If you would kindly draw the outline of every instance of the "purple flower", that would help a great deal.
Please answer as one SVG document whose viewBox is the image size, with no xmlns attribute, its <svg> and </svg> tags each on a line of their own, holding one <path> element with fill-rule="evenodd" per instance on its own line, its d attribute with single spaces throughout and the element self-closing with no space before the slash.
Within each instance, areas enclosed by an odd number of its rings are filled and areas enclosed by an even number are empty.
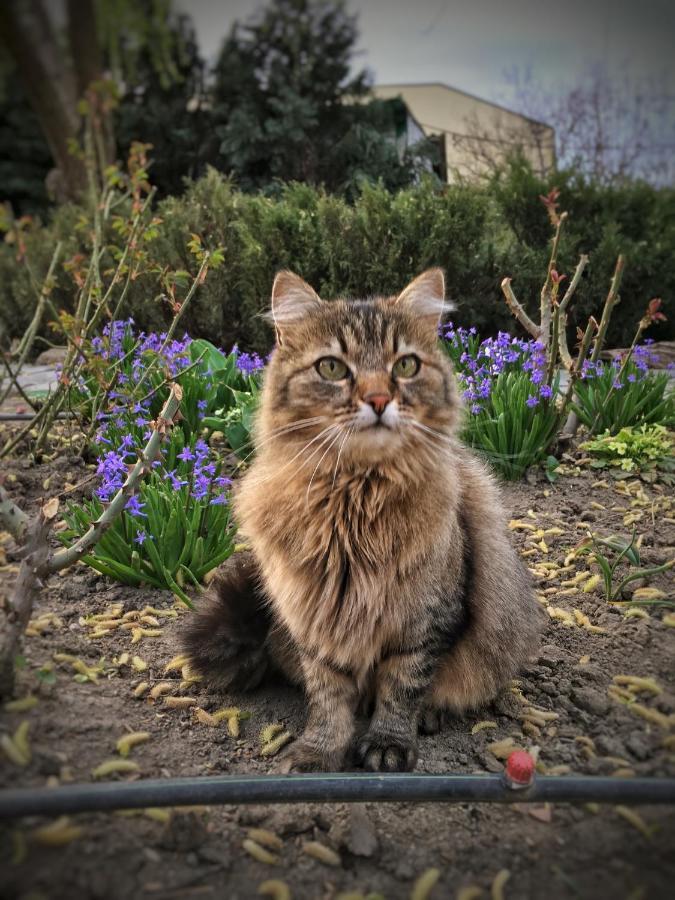
<svg viewBox="0 0 675 900">
<path fill-rule="evenodd" d="M 192 491 L 193 498 L 197 500 L 203 499 L 207 494 L 209 490 L 211 482 L 209 478 L 203 474 L 199 474 L 195 478 Z"/>
<path fill-rule="evenodd" d="M 145 513 L 141 512 L 145 504 L 140 502 L 137 495 L 132 495 L 126 503 L 124 508 L 133 516 L 140 516 L 147 517 Z"/>
<path fill-rule="evenodd" d="M 194 453 L 190 449 L 188 446 L 185 446 L 181 452 L 177 455 L 177 459 L 180 459 L 181 461 L 188 462 L 193 460 L 196 458 Z"/>
<path fill-rule="evenodd" d="M 553 393 L 552 388 L 548 385 L 542 385 L 539 393 L 541 398 L 547 400 L 551 398 Z"/>
<path fill-rule="evenodd" d="M 177 477 L 174 470 L 166 472 L 166 478 L 171 482 L 173 491 L 178 491 L 184 486 L 188 483 L 187 480 L 182 480 Z"/>
<path fill-rule="evenodd" d="M 142 545 L 146 539 L 147 536 L 144 530 L 139 530 L 134 540 L 137 544 Z"/>
<path fill-rule="evenodd" d="M 526 404 L 529 408 L 533 408 L 537 406 L 539 402 L 539 399 L 535 396 L 531 396 L 526 400 Z"/>
</svg>

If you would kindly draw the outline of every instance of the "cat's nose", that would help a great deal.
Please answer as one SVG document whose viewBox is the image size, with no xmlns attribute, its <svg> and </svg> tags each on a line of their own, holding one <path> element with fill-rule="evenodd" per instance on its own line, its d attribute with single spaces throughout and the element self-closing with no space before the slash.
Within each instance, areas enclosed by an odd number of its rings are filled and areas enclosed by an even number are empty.
<svg viewBox="0 0 675 900">
<path fill-rule="evenodd" d="M 369 404 L 378 415 L 382 415 L 388 403 L 390 402 L 391 398 L 388 394 L 382 393 L 370 393 L 363 398 L 365 402 Z"/>
</svg>

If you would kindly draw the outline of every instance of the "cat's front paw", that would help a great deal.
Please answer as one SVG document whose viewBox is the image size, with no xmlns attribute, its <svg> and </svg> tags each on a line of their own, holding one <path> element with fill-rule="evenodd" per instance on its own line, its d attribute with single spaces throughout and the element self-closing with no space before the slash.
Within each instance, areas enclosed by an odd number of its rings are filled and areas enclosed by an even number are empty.
<svg viewBox="0 0 675 900">
<path fill-rule="evenodd" d="M 375 731 L 368 731 L 358 743 L 356 750 L 357 759 L 366 770 L 373 771 L 395 772 L 410 771 L 414 769 L 418 756 L 417 744 L 413 738 L 408 738 Z"/>
<path fill-rule="evenodd" d="M 327 772 L 335 772 L 341 769 L 343 762 L 343 755 L 339 753 L 322 753 L 313 746 L 300 739 L 289 747 L 280 755 L 277 770 L 281 774 L 322 771 Z"/>
</svg>

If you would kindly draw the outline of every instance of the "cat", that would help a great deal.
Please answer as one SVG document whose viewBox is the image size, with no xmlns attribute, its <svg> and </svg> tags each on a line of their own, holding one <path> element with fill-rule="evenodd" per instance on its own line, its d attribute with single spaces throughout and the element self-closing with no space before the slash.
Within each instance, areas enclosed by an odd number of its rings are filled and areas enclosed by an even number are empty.
<svg viewBox="0 0 675 900">
<path fill-rule="evenodd" d="M 255 459 L 234 490 L 234 513 L 242 538 L 251 549 L 236 554 L 221 568 L 201 606 L 190 617 L 182 641 L 192 669 L 222 689 L 252 689 L 272 666 L 305 689 L 308 705 L 307 728 L 282 756 L 280 771 L 340 770 L 353 747 L 357 763 L 371 771 L 413 770 L 418 758 L 417 732 L 436 733 L 447 713 L 458 715 L 492 701 L 537 647 L 542 617 L 527 572 L 510 541 L 498 488 L 482 462 L 455 437 L 462 410 L 451 365 L 438 341 L 438 328 L 445 296 L 443 271 L 433 268 L 418 276 L 399 296 L 325 302 L 297 274 L 280 272 L 273 283 L 271 315 L 278 339 L 265 375 L 254 432 Z M 355 710 L 368 697 L 374 705 L 368 728 L 355 740 Z"/>
</svg>

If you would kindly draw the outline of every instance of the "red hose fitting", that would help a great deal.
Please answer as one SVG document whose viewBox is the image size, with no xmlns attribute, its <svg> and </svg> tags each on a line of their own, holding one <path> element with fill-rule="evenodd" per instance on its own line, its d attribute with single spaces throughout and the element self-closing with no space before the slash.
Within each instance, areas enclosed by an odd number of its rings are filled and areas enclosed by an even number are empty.
<svg viewBox="0 0 675 900">
<path fill-rule="evenodd" d="M 515 790 L 527 788 L 533 783 L 535 775 L 535 761 L 527 751 L 519 750 L 511 753 L 507 760 L 504 776 L 507 785 L 511 788 Z"/>
</svg>

